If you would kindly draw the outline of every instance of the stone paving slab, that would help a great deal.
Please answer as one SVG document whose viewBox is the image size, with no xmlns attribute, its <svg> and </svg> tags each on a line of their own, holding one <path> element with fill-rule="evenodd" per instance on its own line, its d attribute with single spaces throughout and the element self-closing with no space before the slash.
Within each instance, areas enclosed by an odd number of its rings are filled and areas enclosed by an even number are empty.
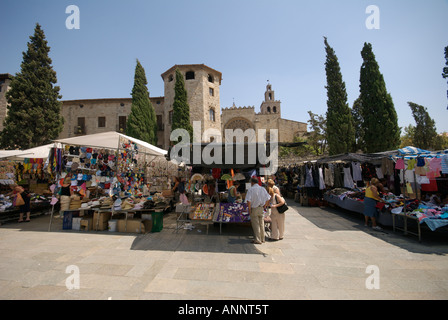
<svg viewBox="0 0 448 320">
<path fill-rule="evenodd" d="M 448 299 L 448 237 L 446 232 L 433 233 L 427 229 L 420 244 L 416 238 L 385 228 L 385 232 L 378 232 L 363 226 L 363 219 L 358 215 L 332 208 L 302 207 L 289 200 L 291 209 L 286 212 L 286 232 L 284 240 L 257 245 L 251 244 L 252 232 L 250 226 L 225 225 L 221 235 L 217 226 L 210 225 L 206 235 L 206 224 L 196 224 L 193 230 L 175 230 L 175 213 L 165 215 L 163 232 L 142 234 L 62 230 L 62 220 L 55 217 L 52 224 L 52 231 L 48 232 L 49 216 L 37 217 L 29 223 L 10 223 L 0 226 L 0 299 L 44 299 L 73 300 L 182 299 L 205 300 L 212 299 L 291 300 L 314 299 L 364 300 L 377 299 Z M 376 266 L 379 273 L 379 289 L 367 289 L 366 284 L 371 273 L 366 272 L 368 266 Z M 66 269 L 72 265 L 79 269 L 80 288 L 69 289 L 66 282 L 73 274 Z"/>
</svg>

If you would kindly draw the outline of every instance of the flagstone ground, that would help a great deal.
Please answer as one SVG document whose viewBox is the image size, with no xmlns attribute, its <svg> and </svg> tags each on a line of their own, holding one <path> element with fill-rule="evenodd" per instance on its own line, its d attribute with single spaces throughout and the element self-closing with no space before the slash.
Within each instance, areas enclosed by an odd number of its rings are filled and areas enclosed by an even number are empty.
<svg viewBox="0 0 448 320">
<path fill-rule="evenodd" d="M 193 230 L 176 230 L 175 213 L 165 215 L 163 230 L 159 233 L 135 234 L 62 230 L 62 219 L 55 217 L 49 233 L 49 215 L 34 218 L 30 223 L 10 223 L 0 226 L 0 299 L 86 299 L 90 300 L 105 299 L 254 299 L 258 300 L 335 299 L 448 299 L 448 231 L 433 232 L 425 228 L 421 244 L 415 236 L 406 236 L 389 228 L 380 233 L 364 226 L 362 216 L 332 208 L 302 207 L 291 200 L 291 208 L 286 213 L 286 234 L 284 240 L 256 245 L 252 244 L 252 231 L 250 226 L 226 225 L 219 234 L 219 227 L 209 225 L 208 234 L 205 224 L 196 224 Z M 73 273 L 65 273 L 69 265 L 78 266 L 80 274 L 80 288 L 68 290 L 66 281 Z M 366 285 L 372 275 L 366 272 L 368 266 L 376 266 L 378 271 L 379 289 L 368 289 Z"/>
</svg>

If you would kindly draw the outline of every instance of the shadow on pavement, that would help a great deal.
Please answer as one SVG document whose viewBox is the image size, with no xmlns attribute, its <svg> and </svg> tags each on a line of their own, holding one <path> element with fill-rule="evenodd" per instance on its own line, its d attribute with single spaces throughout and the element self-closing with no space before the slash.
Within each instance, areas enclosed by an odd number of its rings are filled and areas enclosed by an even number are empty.
<svg viewBox="0 0 448 320">
<path fill-rule="evenodd" d="M 164 228 L 161 232 L 153 233 L 149 233 L 137 236 L 132 245 L 130 250 L 150 250 L 173 251 L 209 252 L 224 253 L 259 254 L 265 254 L 259 251 L 255 245 L 251 243 L 253 233 L 250 225 L 242 225 L 234 224 L 222 225 L 222 232 L 220 235 L 220 229 L 218 224 L 209 224 L 207 229 L 207 224 L 193 223 L 194 228 L 190 230 L 181 228 L 177 231 L 175 223 L 169 223 L 169 219 L 164 219 Z"/>
<path fill-rule="evenodd" d="M 300 215 L 318 227 L 330 231 L 362 231 L 391 244 L 397 246 L 414 253 L 433 254 L 438 254 L 442 255 L 448 253 L 448 228 L 443 227 L 432 231 L 425 225 L 421 223 L 421 241 L 420 243 L 417 236 L 409 234 L 405 235 L 403 231 L 397 230 L 394 232 L 392 226 L 386 226 L 382 225 L 383 231 L 376 231 L 369 227 L 364 227 L 364 216 L 359 213 L 350 211 L 336 207 L 310 207 L 302 206 L 289 198 L 288 205 L 295 209 Z M 408 230 L 417 234 L 417 228 L 414 221 L 408 222 Z"/>
</svg>

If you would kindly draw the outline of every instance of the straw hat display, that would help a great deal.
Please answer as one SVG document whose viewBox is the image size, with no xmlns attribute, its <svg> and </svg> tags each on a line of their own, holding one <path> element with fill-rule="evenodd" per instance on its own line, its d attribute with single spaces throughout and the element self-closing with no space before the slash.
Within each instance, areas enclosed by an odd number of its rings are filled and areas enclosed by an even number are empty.
<svg viewBox="0 0 448 320">
<path fill-rule="evenodd" d="M 121 206 L 121 210 L 130 210 L 134 208 L 134 200 L 133 202 L 132 198 L 126 198 Z"/>
<path fill-rule="evenodd" d="M 196 173 L 192 175 L 190 179 L 192 181 L 197 181 L 204 180 L 204 178 L 201 174 L 197 173 Z"/>
</svg>

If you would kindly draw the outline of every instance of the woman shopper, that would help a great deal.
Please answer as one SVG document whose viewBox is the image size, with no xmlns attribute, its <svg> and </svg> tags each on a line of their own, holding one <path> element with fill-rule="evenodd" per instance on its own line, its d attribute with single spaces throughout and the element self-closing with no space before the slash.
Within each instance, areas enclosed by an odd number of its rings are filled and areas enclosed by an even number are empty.
<svg viewBox="0 0 448 320">
<path fill-rule="evenodd" d="M 380 197 L 378 191 L 379 186 L 380 188 L 380 181 L 376 178 L 371 178 L 370 185 L 366 188 L 365 192 L 364 203 L 364 207 L 365 225 L 367 228 L 370 217 L 372 224 L 372 228 L 375 230 L 380 231 L 383 229 L 377 225 L 376 220 L 378 213 L 376 206 L 378 202 L 384 202 Z"/>
<path fill-rule="evenodd" d="M 270 208 L 271 206 L 271 216 L 270 214 L 271 222 L 271 236 L 270 240 L 275 241 L 282 240 L 284 236 L 285 224 L 285 214 L 279 213 L 277 208 L 285 203 L 284 198 L 280 194 L 279 189 L 277 192 L 271 187 L 267 190 L 271 197 Z"/>
<path fill-rule="evenodd" d="M 30 220 L 30 194 L 22 187 L 16 184 L 11 184 L 13 185 L 9 185 L 12 191 L 7 195 L 12 195 L 16 196 L 20 194 L 24 201 L 24 204 L 19 206 L 20 212 L 20 214 L 18 222 L 29 222 Z M 23 217 L 25 213 L 26 215 L 26 220 L 23 220 Z"/>
<path fill-rule="evenodd" d="M 72 193 L 71 190 L 71 177 L 67 175 L 64 179 L 61 185 L 60 202 L 60 215 L 62 218 L 64 211 L 68 211 L 70 208 L 70 198 Z"/>
</svg>

